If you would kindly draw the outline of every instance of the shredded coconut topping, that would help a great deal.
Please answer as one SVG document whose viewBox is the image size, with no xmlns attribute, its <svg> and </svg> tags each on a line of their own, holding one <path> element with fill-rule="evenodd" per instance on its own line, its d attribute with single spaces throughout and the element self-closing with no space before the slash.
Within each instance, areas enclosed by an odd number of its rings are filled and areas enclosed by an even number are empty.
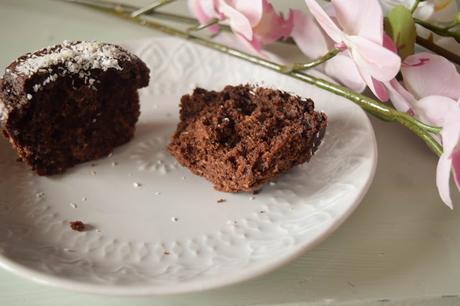
<svg viewBox="0 0 460 306">
<path fill-rule="evenodd" d="M 96 42 L 84 42 L 72 43 L 64 41 L 62 45 L 55 47 L 49 47 L 43 50 L 42 54 L 29 54 L 26 59 L 21 59 L 15 69 L 17 73 L 28 76 L 38 72 L 47 72 L 48 68 L 57 65 L 64 64 L 66 72 L 73 74 L 77 74 L 82 78 L 88 75 L 86 72 L 92 69 L 102 69 L 104 72 L 111 68 L 122 70 L 117 59 L 126 58 L 126 53 L 115 46 Z M 54 81 L 58 75 L 51 75 L 49 81 Z"/>
<path fill-rule="evenodd" d="M 86 85 L 94 90 L 97 90 L 95 86 L 96 80 L 91 77 L 91 70 L 96 69 L 100 69 L 106 71 L 111 68 L 119 70 L 122 70 L 119 64 L 119 59 L 130 60 L 130 56 L 123 50 L 113 45 L 96 42 L 69 42 L 65 41 L 60 45 L 45 48 L 35 53 L 29 53 L 26 57 L 19 60 L 14 72 L 20 75 L 31 76 L 37 72 L 50 73 L 48 77 L 40 83 L 33 85 L 33 90 L 35 93 L 40 91 L 47 85 L 57 80 L 59 76 L 72 75 L 76 75 L 83 80 Z M 58 66 L 57 72 L 53 73 L 52 66 Z"/>
</svg>

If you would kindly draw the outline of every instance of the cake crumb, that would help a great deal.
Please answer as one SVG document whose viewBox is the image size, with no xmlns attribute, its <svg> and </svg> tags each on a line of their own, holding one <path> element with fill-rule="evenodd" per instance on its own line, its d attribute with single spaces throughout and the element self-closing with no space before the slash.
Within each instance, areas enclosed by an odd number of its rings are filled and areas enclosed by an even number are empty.
<svg viewBox="0 0 460 306">
<path fill-rule="evenodd" d="M 119 164 L 116 162 L 112 162 L 111 166 L 112 165 L 113 166 L 117 166 Z"/>
<path fill-rule="evenodd" d="M 72 202 L 69 204 L 72 208 L 76 209 L 78 207 L 77 204 L 76 204 Z"/>
<path fill-rule="evenodd" d="M 138 188 L 142 186 L 143 185 L 137 182 L 134 182 L 133 185 L 134 188 Z"/>
<path fill-rule="evenodd" d="M 158 192 L 158 191 L 154 193 L 154 195 L 158 195 L 157 196 L 161 194 L 161 192 Z"/>
<path fill-rule="evenodd" d="M 87 197 L 83 197 L 82 200 L 83 201 L 87 201 Z"/>
<path fill-rule="evenodd" d="M 170 252 L 168 251 L 164 251 L 164 255 L 170 255 Z"/>
<path fill-rule="evenodd" d="M 40 199 L 44 198 L 45 194 L 44 192 L 38 192 L 37 194 L 36 192 L 36 196 L 39 200 Z"/>
<path fill-rule="evenodd" d="M 256 197 L 252 196 L 248 199 L 252 201 L 253 200 L 255 200 L 255 198 Z"/>
<path fill-rule="evenodd" d="M 71 229 L 75 231 L 82 232 L 85 230 L 86 226 L 82 221 L 71 221 L 70 224 Z"/>
<path fill-rule="evenodd" d="M 171 221 L 176 222 L 180 221 L 178 220 L 180 219 L 176 217 L 172 217 L 171 220 Z"/>
<path fill-rule="evenodd" d="M 217 200 L 217 203 L 222 203 L 226 202 L 226 199 L 222 199 L 224 198 Z"/>
</svg>

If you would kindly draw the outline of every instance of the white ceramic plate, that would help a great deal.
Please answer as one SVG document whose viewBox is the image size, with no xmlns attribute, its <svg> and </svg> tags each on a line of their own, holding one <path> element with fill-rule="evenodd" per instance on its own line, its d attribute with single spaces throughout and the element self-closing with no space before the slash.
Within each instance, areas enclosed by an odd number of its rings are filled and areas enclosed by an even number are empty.
<svg viewBox="0 0 460 306">
<path fill-rule="evenodd" d="M 279 74 L 183 41 L 163 38 L 134 43 L 129 46 L 152 68 L 151 85 L 141 93 L 142 112 L 135 139 L 128 144 L 115 150 L 112 156 L 75 167 L 61 176 L 41 177 L 32 174 L 24 164 L 15 162 L 16 156 L 5 141 L 0 141 L 0 265 L 23 276 L 45 284 L 86 292 L 121 295 L 173 294 L 210 289 L 239 282 L 268 272 L 296 258 L 323 239 L 339 226 L 358 204 L 367 190 L 374 175 L 376 160 L 375 136 L 368 118 L 362 110 L 346 100 Z M 214 191 L 210 183 L 181 167 L 164 149 L 178 121 L 178 103 L 180 96 L 199 86 L 210 89 L 219 89 L 228 84 L 253 82 L 290 91 L 315 100 L 317 109 L 325 111 L 329 118 L 328 131 L 323 144 L 310 163 L 294 168 L 272 184 L 265 186 L 260 194 L 228 194 Z M 81 233 L 70 230 L 68 222 L 74 220 L 81 220 L 91 225 L 92 229 Z M 216 203 L 222 197 L 226 203 Z"/>
</svg>

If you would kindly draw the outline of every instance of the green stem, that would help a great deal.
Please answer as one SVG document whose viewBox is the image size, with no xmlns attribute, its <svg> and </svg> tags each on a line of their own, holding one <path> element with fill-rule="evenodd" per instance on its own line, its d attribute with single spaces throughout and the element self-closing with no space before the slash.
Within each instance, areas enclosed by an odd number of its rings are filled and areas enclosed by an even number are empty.
<svg viewBox="0 0 460 306">
<path fill-rule="evenodd" d="M 284 66 L 260 57 L 255 56 L 213 41 L 203 38 L 194 35 L 167 25 L 162 24 L 154 21 L 137 18 L 133 18 L 128 14 L 121 13 L 117 10 L 91 6 L 105 13 L 111 14 L 132 22 L 134 22 L 152 28 L 165 34 L 181 38 L 235 57 L 284 74 L 305 82 L 345 98 L 357 104 L 366 111 L 383 120 L 388 121 L 399 122 L 421 138 L 430 147 L 432 151 L 438 155 L 442 154 L 442 147 L 432 136 L 426 129 L 427 126 L 405 113 L 399 112 L 393 108 L 361 94 L 356 93 L 347 88 L 313 76 L 303 72 L 291 71 L 286 73 Z"/>
<path fill-rule="evenodd" d="M 154 2 L 131 13 L 131 17 L 137 17 L 148 12 L 151 12 L 167 4 L 174 2 L 176 0 L 158 0 Z"/>
<path fill-rule="evenodd" d="M 441 36 L 448 37 L 453 37 L 456 41 L 460 43 L 460 31 L 449 31 L 449 29 L 448 28 L 444 28 L 436 25 L 431 24 L 425 21 L 415 18 L 414 17 L 414 21 L 418 24 L 435 33 Z"/>
<path fill-rule="evenodd" d="M 194 26 L 187 29 L 187 31 L 188 33 L 193 32 L 200 31 L 214 25 L 218 24 L 221 21 L 217 18 L 212 18 L 208 23 Z"/>
<path fill-rule="evenodd" d="M 413 14 L 417 8 L 420 2 L 420 0 L 416 0 L 416 1 L 412 7 L 411 9 L 411 13 Z"/>
<path fill-rule="evenodd" d="M 336 48 L 329 50 L 325 55 L 324 55 L 315 60 L 311 61 L 307 63 L 296 63 L 291 65 L 287 65 L 283 67 L 283 72 L 285 73 L 293 71 L 302 71 L 310 69 L 315 67 L 323 63 L 337 55 L 340 51 L 340 49 Z"/>
<path fill-rule="evenodd" d="M 450 23 L 450 24 L 445 27 L 444 28 L 444 29 L 449 30 L 457 26 L 458 24 L 459 26 L 459 22 L 456 18 L 455 20 Z"/>
</svg>

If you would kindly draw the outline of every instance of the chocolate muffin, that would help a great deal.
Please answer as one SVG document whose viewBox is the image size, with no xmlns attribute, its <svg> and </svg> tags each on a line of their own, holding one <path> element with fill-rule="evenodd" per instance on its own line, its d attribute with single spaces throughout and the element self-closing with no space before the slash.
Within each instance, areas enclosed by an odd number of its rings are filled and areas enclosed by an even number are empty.
<svg viewBox="0 0 460 306">
<path fill-rule="evenodd" d="M 314 111 L 314 104 L 312 100 L 298 97 L 282 91 L 245 85 L 228 86 L 221 92 L 209 91 L 199 88 L 195 89 L 193 94 L 183 96 L 180 103 L 180 122 L 169 146 L 169 150 L 181 164 L 190 169 L 194 174 L 202 176 L 212 182 L 217 190 L 228 192 L 253 191 L 273 178 L 299 164 L 309 161 L 319 146 L 324 136 L 327 124 L 326 114 Z"/>
<path fill-rule="evenodd" d="M 116 147 L 127 142 L 133 137 L 135 126 L 140 113 L 138 89 L 147 86 L 149 81 L 149 70 L 139 58 L 118 46 L 96 42 L 64 42 L 64 43 L 24 55 L 9 65 L 0 81 L 0 128 L 20 157 L 24 161 L 39 175 L 49 175 L 62 173 L 68 168 L 80 163 L 106 156 Z"/>
</svg>

